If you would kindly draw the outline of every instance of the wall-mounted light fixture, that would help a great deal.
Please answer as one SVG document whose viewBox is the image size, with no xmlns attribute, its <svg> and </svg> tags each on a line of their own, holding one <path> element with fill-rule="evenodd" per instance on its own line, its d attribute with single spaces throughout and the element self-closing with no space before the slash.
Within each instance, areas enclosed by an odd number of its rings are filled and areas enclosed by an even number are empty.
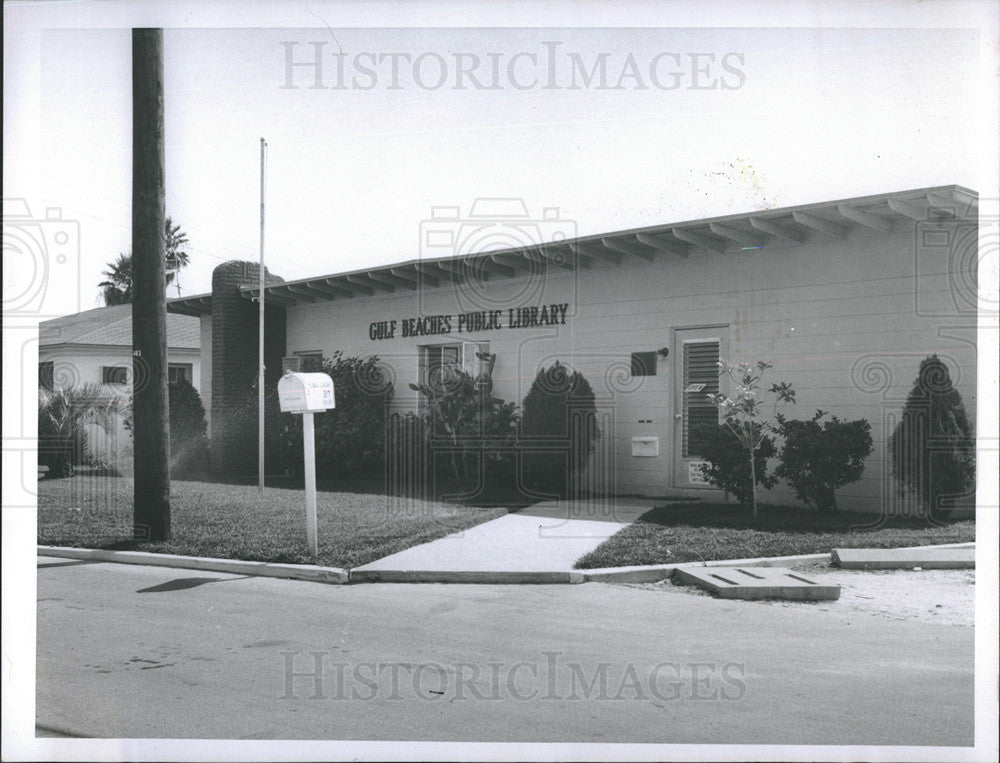
<svg viewBox="0 0 1000 763">
<path fill-rule="evenodd" d="M 660 349 L 657 352 L 658 355 L 664 358 L 668 356 L 669 352 L 669 348 L 665 347 Z"/>
</svg>

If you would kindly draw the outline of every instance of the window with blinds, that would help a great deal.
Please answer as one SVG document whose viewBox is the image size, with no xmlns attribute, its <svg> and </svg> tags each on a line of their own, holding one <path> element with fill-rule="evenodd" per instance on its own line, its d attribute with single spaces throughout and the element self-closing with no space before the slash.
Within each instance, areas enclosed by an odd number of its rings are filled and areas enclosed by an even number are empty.
<svg viewBox="0 0 1000 763">
<path fill-rule="evenodd" d="M 486 363 L 476 355 L 488 352 L 489 342 L 462 342 L 453 344 L 433 345 L 420 346 L 419 367 L 420 382 L 442 391 L 446 388 L 449 382 L 455 379 L 455 372 L 463 371 L 474 379 L 486 369 Z"/>
<path fill-rule="evenodd" d="M 323 368 L 323 355 L 321 351 L 299 351 L 294 354 L 299 360 L 299 370 L 302 372 L 322 372 Z"/>
<path fill-rule="evenodd" d="M 168 384 L 176 384 L 184 380 L 190 383 L 193 379 L 193 364 L 188 364 L 169 363 L 168 366 Z"/>
<path fill-rule="evenodd" d="M 701 456 L 698 434 L 699 427 L 718 424 L 718 409 L 708 396 L 719 391 L 719 369 L 720 351 L 719 340 L 697 340 L 683 343 L 683 372 L 682 451 L 683 457 L 692 457 L 696 458 Z"/>
<path fill-rule="evenodd" d="M 102 384 L 125 385 L 128 383 L 128 371 L 127 367 L 121 366 L 102 366 Z"/>
<path fill-rule="evenodd" d="M 489 342 L 466 342 L 462 342 L 462 369 L 475 379 L 486 370 L 486 362 L 478 356 L 489 351 Z"/>
</svg>

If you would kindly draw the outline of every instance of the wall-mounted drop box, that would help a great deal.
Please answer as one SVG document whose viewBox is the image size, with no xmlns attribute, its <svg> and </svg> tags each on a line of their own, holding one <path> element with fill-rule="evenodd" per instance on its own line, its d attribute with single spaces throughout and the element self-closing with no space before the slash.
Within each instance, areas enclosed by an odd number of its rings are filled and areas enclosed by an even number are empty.
<svg viewBox="0 0 1000 763">
<path fill-rule="evenodd" d="M 659 437 L 651 436 L 638 436 L 632 438 L 632 456 L 637 457 L 657 457 L 659 454 Z"/>
</svg>

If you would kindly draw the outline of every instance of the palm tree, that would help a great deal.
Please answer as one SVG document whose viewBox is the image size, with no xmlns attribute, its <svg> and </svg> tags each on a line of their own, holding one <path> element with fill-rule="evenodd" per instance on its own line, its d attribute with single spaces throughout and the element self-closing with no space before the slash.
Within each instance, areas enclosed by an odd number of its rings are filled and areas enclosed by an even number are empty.
<svg viewBox="0 0 1000 763">
<path fill-rule="evenodd" d="M 102 290 L 101 295 L 106 306 L 126 304 L 133 302 L 133 278 L 131 254 L 122 253 L 115 262 L 109 262 L 107 270 L 102 273 L 108 279 L 99 283 L 98 287 Z M 188 242 L 187 236 L 178 225 L 173 224 L 171 218 L 167 217 L 165 221 L 165 233 L 166 285 L 177 282 L 178 297 L 181 294 L 178 278 L 180 269 L 189 265 L 189 255 L 183 248 Z"/>
<path fill-rule="evenodd" d="M 108 264 L 108 269 L 101 273 L 108 279 L 97 284 L 102 291 L 102 296 L 106 306 L 127 304 L 133 302 L 133 284 L 131 254 L 120 254 L 116 261 Z"/>
<path fill-rule="evenodd" d="M 186 234 L 182 231 L 180 226 L 173 224 L 172 219 L 168 216 L 165 221 L 165 243 L 167 278 L 167 284 L 174 282 L 177 288 L 178 297 L 180 294 L 179 276 L 180 270 L 189 264 L 189 255 L 184 248 L 188 241 Z"/>
<path fill-rule="evenodd" d="M 88 458 L 88 425 L 98 425 L 106 432 L 112 431 L 125 402 L 122 396 L 110 393 L 100 385 L 88 384 L 79 387 L 62 388 L 55 390 L 39 390 L 38 430 L 39 436 L 38 464 L 49 466 L 48 477 L 72 477 L 74 466 L 85 464 Z"/>
</svg>

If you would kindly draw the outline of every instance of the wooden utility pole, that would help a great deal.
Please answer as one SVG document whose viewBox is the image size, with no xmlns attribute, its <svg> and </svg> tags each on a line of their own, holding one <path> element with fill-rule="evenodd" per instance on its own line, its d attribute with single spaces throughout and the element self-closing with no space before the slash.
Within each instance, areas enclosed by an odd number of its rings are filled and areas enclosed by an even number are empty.
<svg viewBox="0 0 1000 763">
<path fill-rule="evenodd" d="M 258 490 L 262 494 L 264 490 L 265 462 L 265 357 L 264 350 L 265 328 L 265 271 L 264 252 L 265 230 L 265 173 L 267 144 L 263 136 L 260 140 L 260 250 L 258 307 L 259 311 L 259 335 L 258 347 L 259 351 L 258 376 Z"/>
<path fill-rule="evenodd" d="M 134 520 L 134 535 L 137 539 L 164 540 L 170 537 L 169 429 L 166 341 L 164 115 L 163 57 L 163 29 L 132 29 L 133 133 L 132 243 L 133 291 L 132 322 L 133 344 Z"/>
</svg>

